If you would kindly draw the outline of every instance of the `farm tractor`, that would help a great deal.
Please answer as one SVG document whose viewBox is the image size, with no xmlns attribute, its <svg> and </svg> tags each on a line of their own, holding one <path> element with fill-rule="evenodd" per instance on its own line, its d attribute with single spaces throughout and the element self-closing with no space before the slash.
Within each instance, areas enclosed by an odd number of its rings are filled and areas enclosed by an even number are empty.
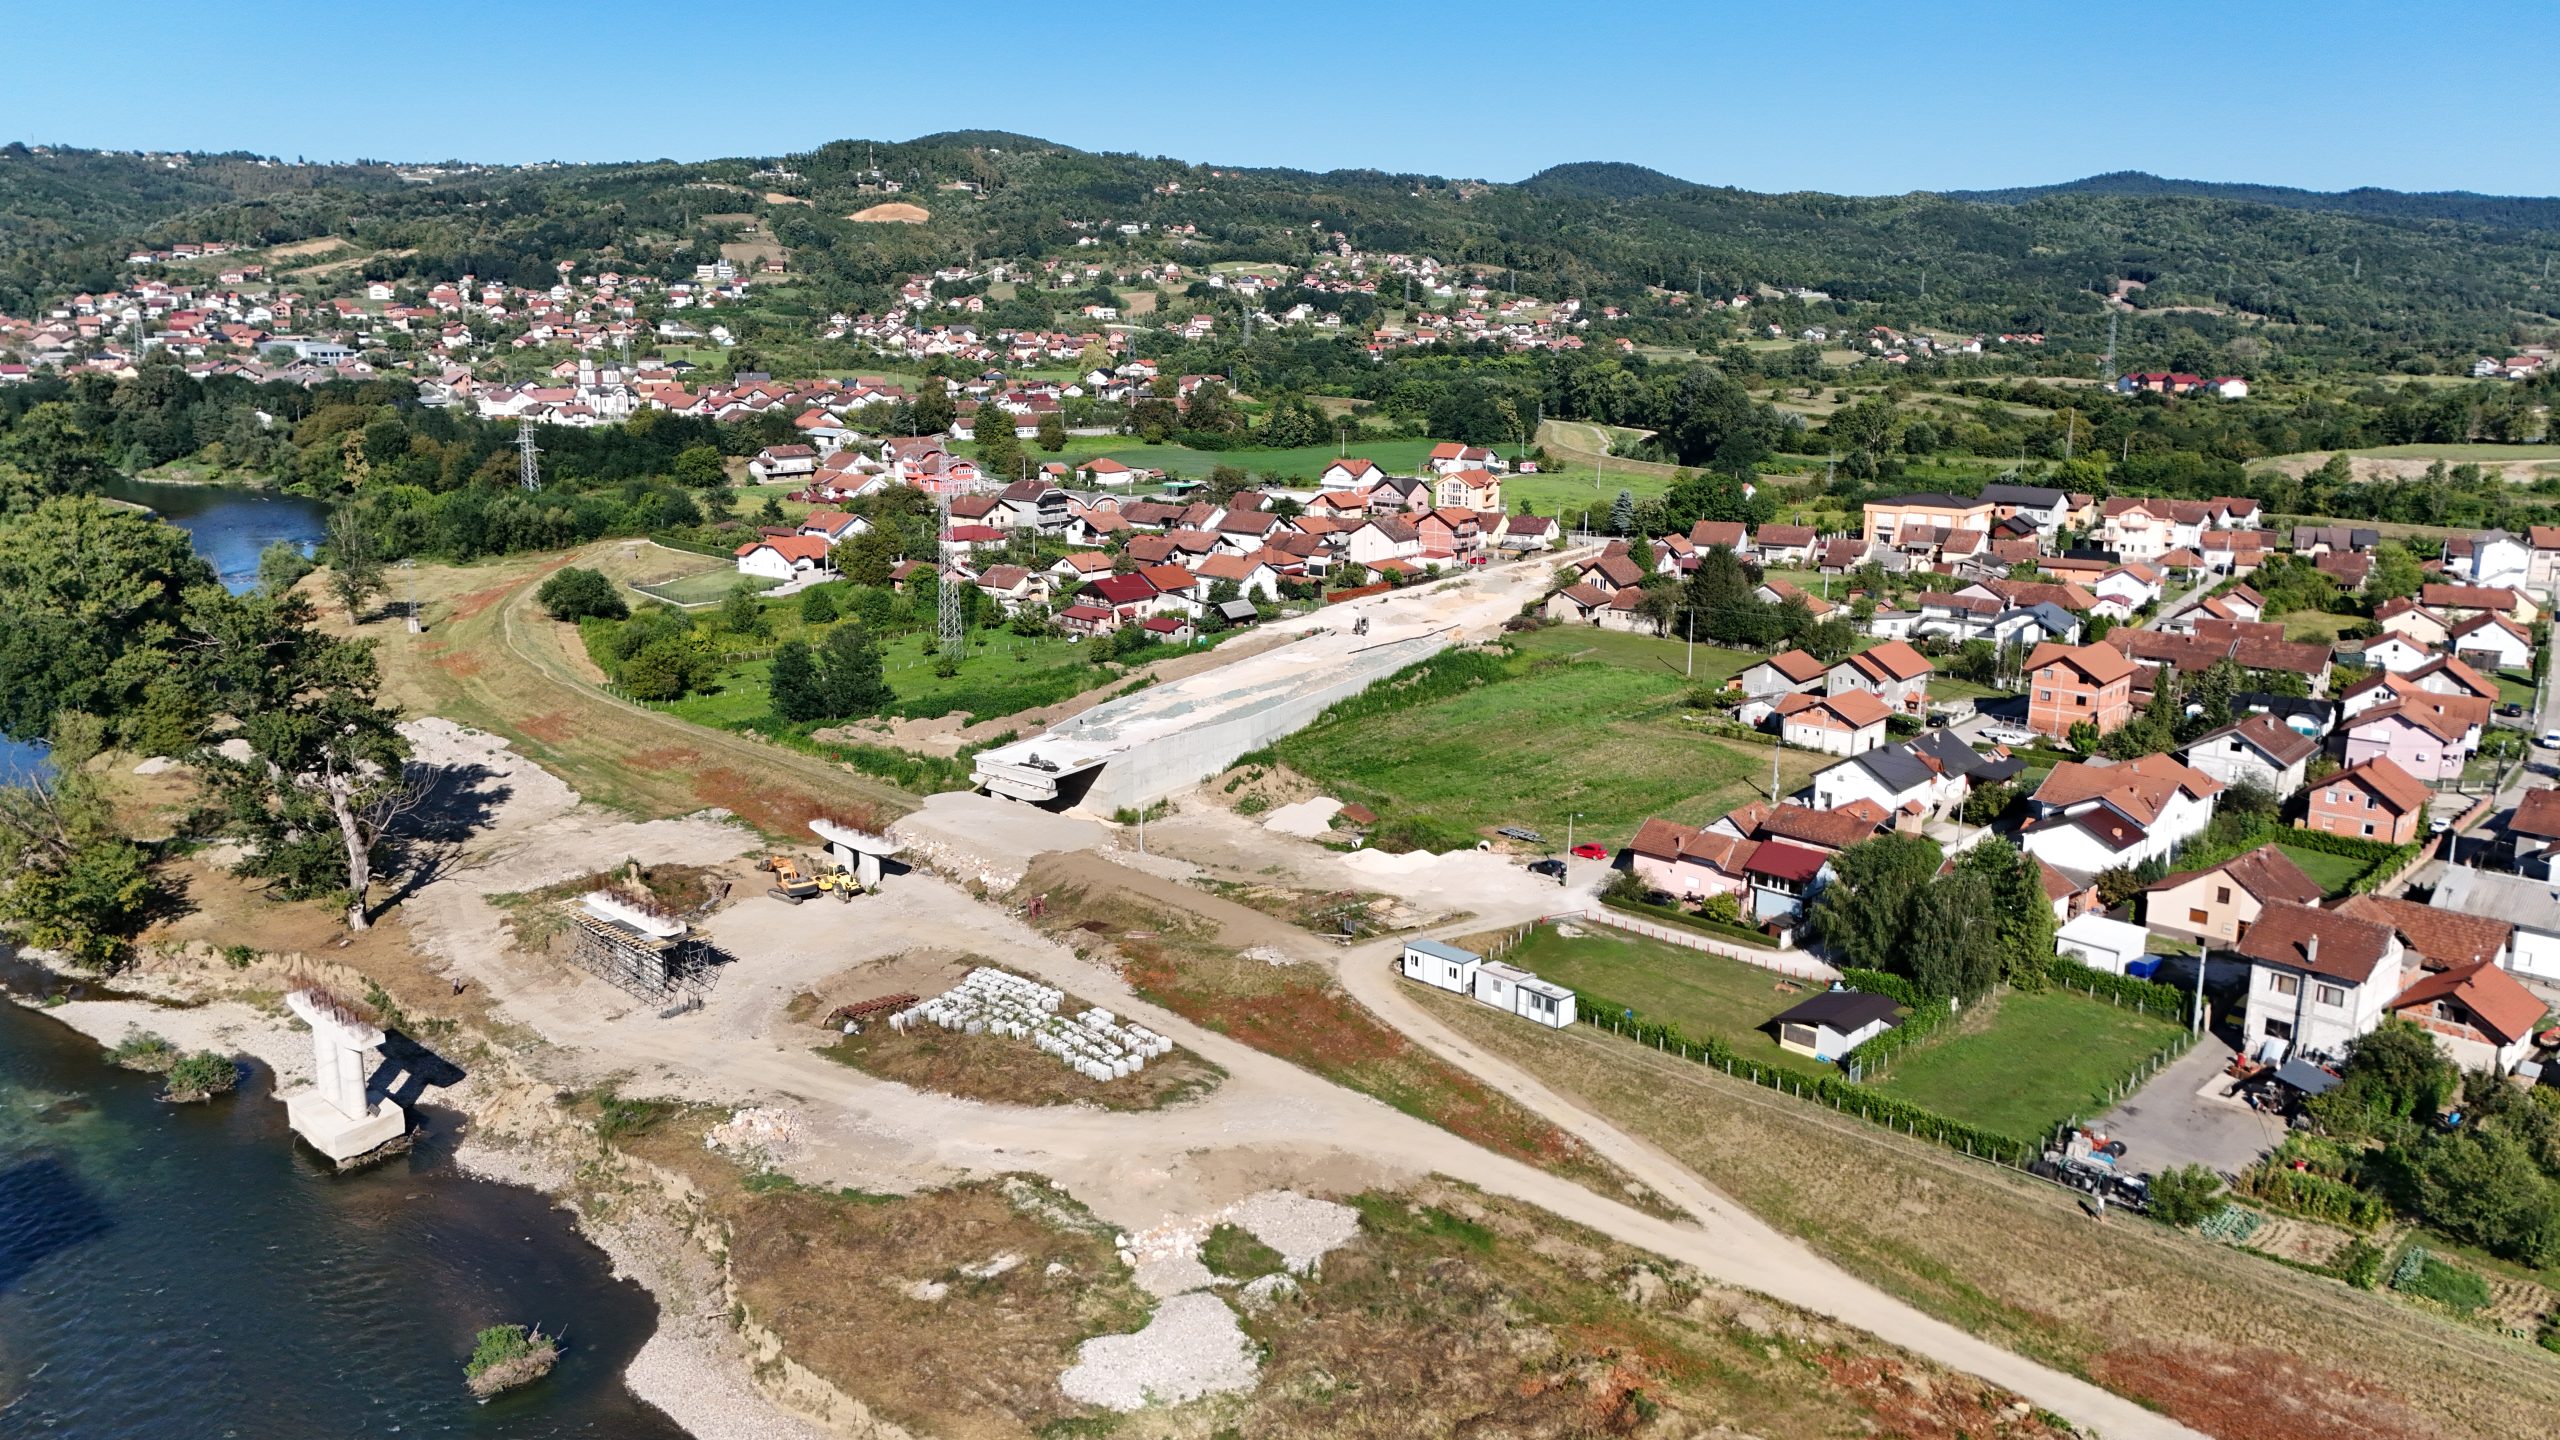
<svg viewBox="0 0 2560 1440">
<path fill-rule="evenodd" d="M 759 862 L 757 869 L 773 874 L 776 882 L 767 890 L 770 896 L 795 905 L 824 894 L 831 894 L 841 902 L 849 902 L 863 888 L 850 872 L 836 869 L 803 868 L 803 862 L 789 854 L 771 853 Z"/>
</svg>

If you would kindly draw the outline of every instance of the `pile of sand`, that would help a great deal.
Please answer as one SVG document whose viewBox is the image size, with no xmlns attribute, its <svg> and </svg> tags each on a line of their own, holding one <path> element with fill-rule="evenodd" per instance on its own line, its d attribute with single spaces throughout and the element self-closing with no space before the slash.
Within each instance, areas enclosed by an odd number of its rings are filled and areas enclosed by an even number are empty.
<svg viewBox="0 0 2560 1440">
<path fill-rule="evenodd" d="M 894 223 L 921 224 L 931 220 L 930 212 L 923 207 L 908 202 L 887 202 L 847 215 L 846 220 L 861 223 Z"/>
</svg>

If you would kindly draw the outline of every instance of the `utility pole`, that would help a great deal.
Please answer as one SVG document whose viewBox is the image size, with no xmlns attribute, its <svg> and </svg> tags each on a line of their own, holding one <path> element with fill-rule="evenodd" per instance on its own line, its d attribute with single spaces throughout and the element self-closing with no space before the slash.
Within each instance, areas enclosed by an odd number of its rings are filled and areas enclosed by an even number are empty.
<svg viewBox="0 0 2560 1440">
<path fill-rule="evenodd" d="M 1783 720 L 1781 720 L 1779 730 L 1773 733 L 1772 758 L 1772 768 L 1769 789 L 1769 804 L 1776 805 L 1779 797 L 1780 771 L 1783 748 Z"/>
<path fill-rule="evenodd" d="M 1694 678 L 1694 630 L 1695 608 L 1687 608 L 1687 644 L 1685 678 Z"/>
<path fill-rule="evenodd" d="M 399 565 L 407 580 L 408 601 L 407 606 L 407 629 L 412 635 L 423 631 L 417 597 L 415 578 L 415 557 L 403 557 Z"/>
</svg>

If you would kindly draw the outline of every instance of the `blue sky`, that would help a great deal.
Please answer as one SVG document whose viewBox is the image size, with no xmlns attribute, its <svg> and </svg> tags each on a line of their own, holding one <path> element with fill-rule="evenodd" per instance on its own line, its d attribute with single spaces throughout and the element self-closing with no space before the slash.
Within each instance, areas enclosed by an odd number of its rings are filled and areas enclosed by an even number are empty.
<svg viewBox="0 0 2560 1440">
<path fill-rule="evenodd" d="M 124 148 L 245 149 L 291 157 L 574 161 L 785 153 L 836 138 L 902 138 L 950 128 L 1005 128 L 1081 146 L 1227 163 L 1378 168 L 1510 181 L 1565 159 L 1628 159 L 1707 184 L 1866 193 L 2043 183 L 2114 169 L 2307 186 L 2560 193 L 2560 153 L 2530 116 L 2532 83 L 2560 49 L 2560 5 L 2257 0 L 2119 6 L 2081 0 L 1723 3 L 1332 3 L 907 4 L 761 8 L 677 3 L 204 4 L 17 4 L 4 10 L 15 59 L 0 86 L 0 138 Z"/>
</svg>

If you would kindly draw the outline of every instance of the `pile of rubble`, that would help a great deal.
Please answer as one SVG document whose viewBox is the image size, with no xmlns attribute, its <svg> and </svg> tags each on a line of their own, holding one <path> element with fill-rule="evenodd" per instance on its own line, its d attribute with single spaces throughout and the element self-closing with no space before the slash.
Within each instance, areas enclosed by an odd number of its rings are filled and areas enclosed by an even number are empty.
<svg viewBox="0 0 2560 1440">
<path fill-rule="evenodd" d="M 786 1109 L 751 1107 L 737 1110 L 729 1120 L 712 1127 L 705 1135 L 705 1146 L 709 1149 L 769 1163 L 787 1158 L 801 1147 L 799 1118 Z"/>
<path fill-rule="evenodd" d="M 891 1015 L 889 1025 L 899 1034 L 924 1025 L 970 1034 L 990 1033 L 1031 1042 L 1075 1071 L 1097 1081 L 1123 1078 L 1142 1070 L 1146 1061 L 1169 1053 L 1173 1042 L 1141 1026 L 1121 1024 L 1113 1012 L 1093 1007 L 1073 1016 L 1060 1015 L 1064 992 L 1001 970 L 979 966 L 951 990 Z"/>
</svg>

